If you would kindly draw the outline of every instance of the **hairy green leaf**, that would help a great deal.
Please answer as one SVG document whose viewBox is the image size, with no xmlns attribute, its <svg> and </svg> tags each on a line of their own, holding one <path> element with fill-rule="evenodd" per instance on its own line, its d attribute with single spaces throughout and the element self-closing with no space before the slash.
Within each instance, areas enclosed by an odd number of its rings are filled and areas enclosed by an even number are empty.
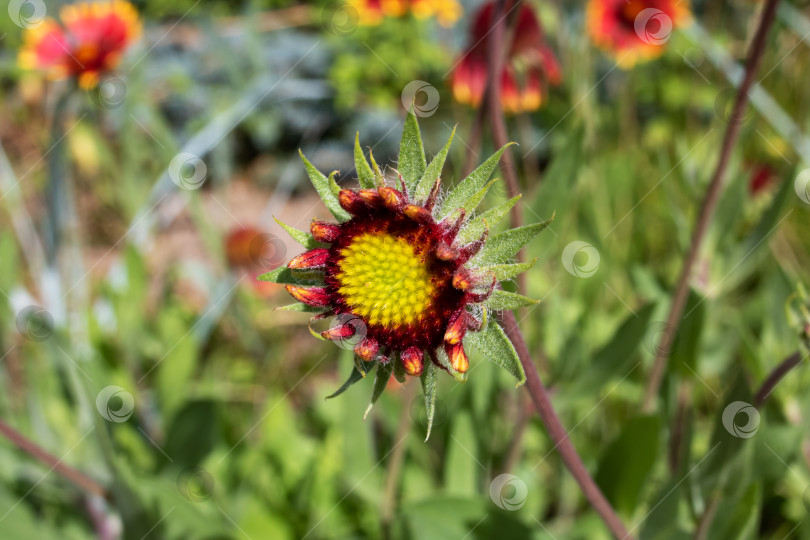
<svg viewBox="0 0 810 540">
<path fill-rule="evenodd" d="M 484 246 L 474 259 L 477 263 L 487 265 L 503 263 L 513 258 L 521 248 L 549 225 L 553 219 L 541 223 L 537 223 L 509 230 L 503 233 L 494 236 L 487 240 Z"/>
<path fill-rule="evenodd" d="M 528 262 L 522 263 L 506 264 L 480 267 L 475 270 L 485 272 L 486 272 L 495 276 L 497 282 L 508 280 L 530 269 L 536 263 L 538 259 L 533 260 Z"/>
<path fill-rule="evenodd" d="M 437 212 L 437 216 L 440 218 L 444 217 L 455 209 L 460 207 L 465 208 L 468 212 L 473 209 L 467 207 L 468 202 L 485 184 L 496 167 L 503 153 L 507 147 L 516 143 L 508 143 L 501 148 L 477 168 L 466 178 L 450 191 L 448 195 Z"/>
<path fill-rule="evenodd" d="M 493 320 L 481 332 L 468 332 L 464 339 L 464 348 L 470 347 L 510 373 L 518 380 L 518 386 L 525 382 L 526 376 L 514 347 L 499 323 Z"/>
<path fill-rule="evenodd" d="M 338 221 L 344 222 L 349 220 L 351 216 L 339 205 L 337 197 L 333 192 L 328 178 L 324 175 L 308 161 L 300 149 L 299 153 L 307 171 L 309 177 L 313 185 L 324 203 Z"/>
<path fill-rule="evenodd" d="M 363 379 L 364 375 L 359 372 L 355 367 L 352 367 L 352 370 L 348 378 L 339 389 L 332 394 L 326 397 L 325 399 L 331 399 L 336 397 L 340 395 L 357 382 Z"/>
<path fill-rule="evenodd" d="M 297 275 L 285 266 L 280 266 L 274 270 L 258 276 L 256 279 L 260 281 L 266 281 L 281 284 L 306 285 L 316 285 L 323 282 L 321 280 L 314 278 L 311 274 L 304 277 Z"/>
<path fill-rule="evenodd" d="M 364 414 L 363 419 L 365 420 L 374 405 L 382 395 L 392 374 L 394 362 L 390 361 L 385 364 L 380 363 L 377 368 L 371 399 Z"/>
<path fill-rule="evenodd" d="M 276 310 L 282 310 L 298 312 L 319 313 L 327 311 L 327 308 L 311 306 L 301 302 L 296 303 L 283 306 L 277 307 Z"/>
<path fill-rule="evenodd" d="M 289 235 L 294 240 L 303 246 L 308 250 L 326 246 L 327 245 L 314 240 L 313 236 L 309 233 L 304 232 L 287 225 L 275 218 L 273 218 Z"/>
<path fill-rule="evenodd" d="M 432 428 L 435 412 L 436 403 L 437 375 L 438 368 L 430 361 L 426 360 L 424 370 L 421 376 L 421 382 L 425 399 L 426 414 L 427 420 L 427 431 L 425 441 L 429 439 Z"/>
<path fill-rule="evenodd" d="M 458 241 L 462 244 L 470 242 L 480 237 L 486 228 L 491 229 L 499 224 L 521 197 L 521 194 L 471 219 L 463 226 L 458 235 Z"/>
<path fill-rule="evenodd" d="M 456 131 L 456 127 L 454 127 L 450 136 L 447 142 L 440 152 L 433 158 L 418 182 L 411 196 L 414 201 L 415 199 L 415 204 L 422 204 L 428 197 L 436 182 L 440 177 L 448 152 Z"/>
<path fill-rule="evenodd" d="M 418 123 L 412 106 L 406 118 L 401 140 L 398 162 L 398 170 L 401 175 L 409 193 L 412 193 L 418 182 L 425 172 L 426 168 L 426 159 Z"/>
<path fill-rule="evenodd" d="M 359 142 L 359 132 L 357 132 L 355 141 L 354 152 L 355 167 L 358 177 L 359 184 L 363 188 L 370 189 L 375 187 L 374 173 L 364 155 Z"/>
<path fill-rule="evenodd" d="M 492 310 L 510 310 L 537 304 L 539 301 L 519 294 L 506 291 L 499 289 L 494 289 L 489 298 L 484 301 L 483 305 Z"/>
</svg>

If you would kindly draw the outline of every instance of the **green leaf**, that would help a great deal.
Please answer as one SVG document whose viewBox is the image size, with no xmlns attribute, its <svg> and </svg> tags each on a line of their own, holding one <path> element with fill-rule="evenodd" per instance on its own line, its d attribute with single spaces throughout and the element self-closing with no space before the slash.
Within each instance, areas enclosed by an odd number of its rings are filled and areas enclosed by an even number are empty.
<svg viewBox="0 0 810 540">
<path fill-rule="evenodd" d="M 496 167 L 503 153 L 507 147 L 516 143 L 508 143 L 501 148 L 477 168 L 466 178 L 455 187 L 450 192 L 438 210 L 436 215 L 441 219 L 457 208 L 464 208 L 471 212 L 472 209 L 467 207 L 468 200 L 474 196 L 485 184 Z"/>
<path fill-rule="evenodd" d="M 706 304 L 703 297 L 690 288 L 689 294 L 684 312 L 687 316 L 682 318 L 675 337 L 675 342 L 671 349 L 671 356 L 668 366 L 671 370 L 678 370 L 684 377 L 693 378 L 698 369 L 697 362 L 699 355 L 700 342 L 704 326 Z"/>
<path fill-rule="evenodd" d="M 364 421 L 374 405 L 382 395 L 385 390 L 394 368 L 394 361 L 390 361 L 385 364 L 380 363 L 377 368 L 371 399 L 369 404 L 363 416 Z"/>
<path fill-rule="evenodd" d="M 436 155 L 428 166 L 415 187 L 413 194 L 411 194 L 411 198 L 416 201 L 415 204 L 422 204 L 428 197 L 436 182 L 441 176 L 442 171 L 449 149 L 455 134 L 456 128 L 455 126 L 447 142 L 440 152 Z"/>
<path fill-rule="evenodd" d="M 490 238 L 473 260 L 480 264 L 485 264 L 489 265 L 494 264 L 503 263 L 513 258 L 522 247 L 543 230 L 553 221 L 553 216 L 552 219 L 544 222 L 529 225 L 509 230 Z"/>
<path fill-rule="evenodd" d="M 326 246 L 327 245 L 316 241 L 310 233 L 303 232 L 285 224 L 274 217 L 273 219 L 288 233 L 291 238 L 303 246 L 308 250 Z"/>
<path fill-rule="evenodd" d="M 518 381 L 517 386 L 522 385 L 526 380 L 526 376 L 514 347 L 499 324 L 493 320 L 481 332 L 468 332 L 464 339 L 465 349 L 470 346 L 484 356 L 513 375 Z"/>
<path fill-rule="evenodd" d="M 475 240 L 479 238 L 486 228 L 491 229 L 498 225 L 521 197 L 521 195 L 519 195 L 469 220 L 461 229 L 457 237 L 459 243 L 464 244 Z"/>
<path fill-rule="evenodd" d="M 260 281 L 266 281 L 281 284 L 306 285 L 316 285 L 323 282 L 309 277 L 305 278 L 294 274 L 290 269 L 285 266 L 280 266 L 274 270 L 261 275 L 255 278 Z"/>
<path fill-rule="evenodd" d="M 292 304 L 275 308 L 277 310 L 283 310 L 296 312 L 319 313 L 329 310 L 326 308 L 311 306 L 301 302 L 296 303 Z"/>
<path fill-rule="evenodd" d="M 482 304 L 491 310 L 510 310 L 537 304 L 540 300 L 535 300 L 519 294 L 506 291 L 499 289 L 495 289 L 490 296 Z"/>
<path fill-rule="evenodd" d="M 216 402 L 210 400 L 188 401 L 172 419 L 168 427 L 164 447 L 166 454 L 172 457 L 172 463 L 179 467 L 197 467 L 215 446 L 218 439 L 220 431 L 217 425 L 217 411 Z"/>
<path fill-rule="evenodd" d="M 377 188 L 381 187 L 385 185 L 385 179 L 383 174 L 375 160 L 372 152 L 370 149 L 369 155 L 374 174 L 374 178 Z"/>
<path fill-rule="evenodd" d="M 330 190 L 336 199 L 338 198 L 341 190 L 340 186 L 336 182 L 335 178 L 339 173 L 339 171 L 334 171 L 329 175 L 328 180 Z"/>
<path fill-rule="evenodd" d="M 656 416 L 639 416 L 630 420 L 624 427 L 620 435 L 606 450 L 602 456 L 595 479 L 605 496 L 619 512 L 630 515 L 635 509 L 648 477 L 655 463 L 659 449 L 660 419 Z"/>
<path fill-rule="evenodd" d="M 425 399 L 426 414 L 427 420 L 427 431 L 425 441 L 429 439 L 432 428 L 435 413 L 436 401 L 437 379 L 437 373 L 438 369 L 432 361 L 427 361 L 423 372 L 421 376 L 421 382 Z"/>
<path fill-rule="evenodd" d="M 395 378 L 399 383 L 404 384 L 407 380 L 407 375 L 405 371 L 401 361 L 398 353 L 392 353 L 391 362 L 394 366 L 393 374 Z"/>
<path fill-rule="evenodd" d="M 398 170 L 401 175 L 409 193 L 413 192 L 419 180 L 425 172 L 426 168 L 426 159 L 418 123 L 412 106 L 406 118 L 401 140 L 398 162 Z"/>
<path fill-rule="evenodd" d="M 364 155 L 359 142 L 359 132 L 357 132 L 355 141 L 354 152 L 355 167 L 358 175 L 358 179 L 359 183 L 362 188 L 370 189 L 375 187 L 374 173 Z"/>
<path fill-rule="evenodd" d="M 364 375 L 362 374 L 353 366 L 350 374 L 348 378 L 339 389 L 324 399 L 331 399 L 336 397 L 340 395 L 357 382 L 363 379 Z"/>
<path fill-rule="evenodd" d="M 309 177 L 313 185 L 324 203 L 338 221 L 343 222 L 347 221 L 352 217 L 339 204 L 337 197 L 332 191 L 329 179 L 324 175 L 308 161 L 300 149 L 299 153 L 307 171 Z"/>
<path fill-rule="evenodd" d="M 528 270 L 535 265 L 538 259 L 536 258 L 533 260 L 528 262 L 522 263 L 506 264 L 480 267 L 475 270 L 477 271 L 482 271 L 494 275 L 497 282 L 508 280 Z"/>
</svg>

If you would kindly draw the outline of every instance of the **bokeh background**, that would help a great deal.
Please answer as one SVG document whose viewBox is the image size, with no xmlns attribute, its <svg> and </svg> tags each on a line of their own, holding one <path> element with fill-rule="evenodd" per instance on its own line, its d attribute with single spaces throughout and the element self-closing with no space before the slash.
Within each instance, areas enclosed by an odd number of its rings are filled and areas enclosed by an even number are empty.
<svg viewBox="0 0 810 540">
<path fill-rule="evenodd" d="M 433 433 L 425 443 L 425 409 L 418 381 L 393 382 L 364 421 L 373 381 L 364 379 L 336 399 L 326 400 L 354 369 L 350 352 L 310 337 L 307 314 L 274 309 L 292 302 L 282 287 L 254 280 L 301 251 L 272 218 L 306 230 L 312 217 L 328 218 L 297 157 L 299 148 L 323 171 L 340 170 L 340 184 L 355 186 L 354 135 L 379 163 L 395 168 L 403 118 L 414 98 L 429 158 L 459 125 L 442 179 L 449 184 L 462 178 L 470 155 L 479 162 L 495 150 L 487 128 L 474 144 L 477 109 L 454 99 L 452 75 L 474 38 L 470 29 L 481 2 L 461 1 L 457 21 L 407 13 L 369 22 L 357 4 L 271 0 L 137 0 L 144 32 L 99 89 L 73 93 L 58 142 L 53 137 L 54 112 L 67 84 L 18 67 L 18 53 L 32 5 L 11 1 L 0 19 L 0 418 L 59 462 L 51 465 L 5 438 L 0 441 L 0 539 L 558 538 L 599 540 L 610 536 L 561 462 L 521 389 L 486 358 L 473 356 L 467 383 L 443 376 Z M 542 376 L 585 464 L 633 533 L 643 539 L 810 539 L 810 376 L 806 367 L 810 252 L 810 123 L 810 8 L 796 0 L 781 2 L 717 211 L 697 264 L 688 303 L 654 411 L 641 411 L 642 396 L 703 194 L 714 168 L 762 1 L 694 1 L 691 21 L 666 32 L 662 56 L 627 67 L 593 44 L 584 2 L 527 0 L 560 71 L 556 82 L 546 68 L 539 104 L 506 117 L 523 195 L 518 207 L 525 222 L 557 218 L 524 252 L 539 261 L 526 277 L 525 293 L 543 302 L 517 314 Z M 48 265 L 44 245 L 54 195 L 70 209 L 58 267 Z M 753 397 L 770 371 L 798 350 L 801 361 L 757 409 Z M 103 487 L 102 494 L 64 478 L 66 465 Z M 497 182 L 484 205 L 505 201 L 507 189 Z M 56 194 L 48 186 L 56 173 L 70 189 Z M 55 17 L 61 2 L 40 3 Z"/>
</svg>

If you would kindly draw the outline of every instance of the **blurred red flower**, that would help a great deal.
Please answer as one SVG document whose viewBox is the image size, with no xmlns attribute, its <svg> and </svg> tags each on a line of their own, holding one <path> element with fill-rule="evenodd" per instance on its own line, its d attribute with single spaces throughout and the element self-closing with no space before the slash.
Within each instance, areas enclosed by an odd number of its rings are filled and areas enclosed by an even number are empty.
<svg viewBox="0 0 810 540">
<path fill-rule="evenodd" d="M 399 17 L 410 11 L 415 16 L 420 19 L 435 17 L 442 26 L 448 27 L 453 25 L 460 17 L 463 9 L 457 0 L 349 0 L 349 5 L 357 9 L 360 24 L 367 25 L 377 25 L 386 17 Z"/>
<path fill-rule="evenodd" d="M 39 26 L 26 29 L 23 36 L 24 44 L 19 53 L 19 63 L 22 68 L 42 70 L 54 78 L 75 78 L 81 87 L 87 89 L 95 87 L 98 83 L 100 76 L 115 69 L 123 52 L 141 33 L 141 24 L 137 12 L 132 4 L 123 0 L 90 3 L 79 3 L 63 7 L 60 13 L 61 25 L 49 17 Z"/>
<path fill-rule="evenodd" d="M 627 69 L 639 62 L 660 56 L 674 28 L 685 23 L 690 16 L 689 4 L 688 0 L 589 0 L 586 12 L 586 24 L 589 35 L 596 46 L 611 53 L 620 67 Z"/>
<path fill-rule="evenodd" d="M 767 165 L 760 164 L 756 164 L 751 167 L 751 175 L 748 186 L 749 194 L 752 196 L 756 196 L 766 191 L 777 179 L 776 173 L 772 168 Z"/>
<path fill-rule="evenodd" d="M 522 4 L 519 9 L 513 37 L 508 49 L 505 64 L 501 73 L 501 103 L 504 111 L 515 114 L 539 109 L 545 101 L 545 84 L 559 85 L 562 77 L 560 66 L 554 54 L 545 42 L 542 27 L 533 9 L 528 4 Z M 494 24 L 495 2 L 491 1 L 484 4 L 475 15 L 470 35 L 470 44 L 457 63 L 452 76 L 452 89 L 454 97 L 458 102 L 477 107 L 481 105 L 487 85 L 490 30 Z"/>
</svg>

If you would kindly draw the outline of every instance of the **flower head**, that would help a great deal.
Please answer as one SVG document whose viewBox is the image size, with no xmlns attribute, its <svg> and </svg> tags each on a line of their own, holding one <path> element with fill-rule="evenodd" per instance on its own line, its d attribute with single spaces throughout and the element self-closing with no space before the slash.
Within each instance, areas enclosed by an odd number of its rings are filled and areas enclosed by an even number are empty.
<svg viewBox="0 0 810 540">
<path fill-rule="evenodd" d="M 518 196 L 477 216 L 472 214 L 491 184 L 488 180 L 506 146 L 492 156 L 439 202 L 440 175 L 452 138 L 428 166 L 413 111 L 407 117 L 399 158 L 399 183 L 389 187 L 373 158 L 370 167 L 357 140 L 354 153 L 361 189 L 341 189 L 334 180 L 335 173 L 326 178 L 302 156 L 312 182 L 338 222 L 312 221 L 309 234 L 284 226 L 308 250 L 260 279 L 286 284 L 288 292 L 299 302 L 285 309 L 316 312 L 313 320 L 334 317 L 332 326 L 318 336 L 353 348 L 356 367 L 349 382 L 357 381 L 376 366 L 377 372 L 373 402 L 383 390 L 392 374 L 402 381 L 406 375 L 422 377 L 430 415 L 438 367 L 463 380 L 469 368 L 468 347 L 480 350 L 514 374 L 521 383 L 525 378 L 512 346 L 501 327 L 487 316 L 490 310 L 511 309 L 535 303 L 526 297 L 501 290 L 498 283 L 528 269 L 534 263 L 510 264 L 510 260 L 520 248 L 544 228 L 548 223 L 531 225 L 490 236 L 488 227 L 496 225 L 518 201 Z"/>
<path fill-rule="evenodd" d="M 19 64 L 25 69 L 40 69 L 55 78 L 74 77 L 82 88 L 92 88 L 98 83 L 100 76 L 116 68 L 124 51 L 140 34 L 141 26 L 137 12 L 132 4 L 123 0 L 111 0 L 100 2 L 75 4 L 63 7 L 60 16 L 62 25 L 49 18 L 36 28 L 25 29 L 24 44 L 19 54 Z"/>
<path fill-rule="evenodd" d="M 640 61 L 652 59 L 661 55 L 673 29 L 686 21 L 689 16 L 688 0 L 590 0 L 587 6 L 586 20 L 587 30 L 594 44 L 615 56 L 617 64 L 623 68 L 630 68 Z"/>
<path fill-rule="evenodd" d="M 349 0 L 349 5 L 357 10 L 360 24 L 367 25 L 376 25 L 381 23 L 385 17 L 400 17 L 410 12 L 416 17 L 420 19 L 435 17 L 442 26 L 450 27 L 459 19 L 462 13 L 462 8 L 457 0 Z"/>
<path fill-rule="evenodd" d="M 512 114 L 536 110 L 545 102 L 546 84 L 558 85 L 562 79 L 560 67 L 554 54 L 545 42 L 543 30 L 533 9 L 528 4 L 522 4 L 519 9 L 514 34 L 507 53 L 507 58 L 501 73 L 501 102 L 504 110 Z M 452 89 L 455 100 L 478 108 L 485 94 L 488 73 L 489 43 L 495 13 L 495 2 L 490 1 L 484 4 L 475 15 L 470 37 L 470 44 L 457 63 L 452 76 Z"/>
</svg>

